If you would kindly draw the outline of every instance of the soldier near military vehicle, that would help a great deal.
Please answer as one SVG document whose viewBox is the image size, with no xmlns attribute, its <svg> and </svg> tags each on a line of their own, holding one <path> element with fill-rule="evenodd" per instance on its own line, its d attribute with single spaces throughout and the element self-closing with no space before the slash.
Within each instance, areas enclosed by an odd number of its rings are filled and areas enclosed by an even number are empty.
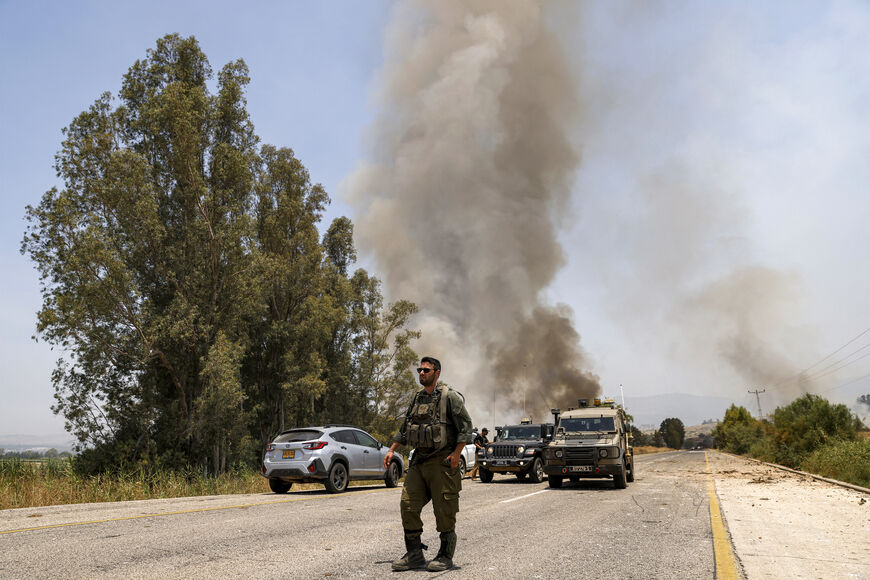
<svg viewBox="0 0 870 580">
<path fill-rule="evenodd" d="M 492 443 L 488 443 L 484 449 L 478 449 L 476 463 L 479 467 L 480 480 L 485 483 L 492 482 L 495 473 L 514 474 L 520 481 L 527 480 L 534 483 L 539 483 L 544 479 L 543 460 L 543 449 L 552 436 L 554 423 L 533 424 L 530 418 L 524 418 L 519 425 L 512 425 L 496 428 L 497 435 Z"/>
<path fill-rule="evenodd" d="M 404 422 L 397 433 L 384 461 L 388 466 L 397 448 L 405 444 L 414 448 L 414 455 L 406 474 L 400 504 L 406 551 L 405 555 L 392 563 L 392 570 L 401 571 L 424 567 L 431 571 L 442 571 L 452 568 L 457 539 L 455 529 L 461 486 L 460 462 L 462 450 L 472 441 L 472 424 L 461 394 L 439 382 L 441 363 L 432 357 L 423 357 L 418 369 L 419 381 L 423 388 L 416 393 L 407 410 Z M 441 543 L 437 556 L 427 565 L 423 550 L 429 548 L 422 543 L 423 523 L 421 517 L 422 508 L 431 500 Z"/>
<path fill-rule="evenodd" d="M 563 413 L 554 408 L 555 428 L 554 436 L 544 451 L 544 470 L 551 488 L 560 488 L 565 479 L 575 482 L 582 478 L 612 478 L 616 488 L 623 489 L 634 480 L 635 473 L 632 448 L 629 439 L 630 430 L 624 410 L 611 399 L 595 399 L 593 405 L 589 405 L 587 399 L 579 399 L 579 408 L 572 408 Z"/>
</svg>

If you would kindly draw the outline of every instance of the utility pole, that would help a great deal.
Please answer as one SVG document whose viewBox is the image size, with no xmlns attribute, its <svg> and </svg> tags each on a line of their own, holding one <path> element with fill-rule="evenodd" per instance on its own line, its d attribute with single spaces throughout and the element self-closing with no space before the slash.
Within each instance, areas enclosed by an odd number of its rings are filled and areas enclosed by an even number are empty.
<svg viewBox="0 0 870 580">
<path fill-rule="evenodd" d="M 760 390 L 760 392 L 757 388 L 755 391 L 746 391 L 750 394 L 754 394 L 756 395 L 758 410 L 758 418 L 762 420 L 762 412 L 760 403 L 760 399 L 759 395 L 767 390 L 765 389 Z"/>
</svg>

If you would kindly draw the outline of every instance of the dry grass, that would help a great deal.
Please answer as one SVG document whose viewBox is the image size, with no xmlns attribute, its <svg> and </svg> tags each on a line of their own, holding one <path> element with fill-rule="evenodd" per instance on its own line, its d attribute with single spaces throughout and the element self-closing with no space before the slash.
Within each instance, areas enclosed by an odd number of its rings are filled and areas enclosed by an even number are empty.
<svg viewBox="0 0 870 580">
<path fill-rule="evenodd" d="M 81 503 L 104 502 L 214 495 L 272 493 L 266 479 L 256 470 L 237 471 L 217 476 L 207 477 L 195 472 L 169 472 L 147 473 L 143 470 L 127 474 L 80 477 L 73 472 L 68 460 L 53 460 L 37 462 L 29 462 L 17 460 L 0 460 L 0 509 L 5 509 Z M 308 484 L 298 483 L 293 485 L 292 490 L 299 491 L 323 489 L 324 485 L 314 483 Z M 351 482 L 350 486 L 383 485 L 383 480 Z"/>
</svg>

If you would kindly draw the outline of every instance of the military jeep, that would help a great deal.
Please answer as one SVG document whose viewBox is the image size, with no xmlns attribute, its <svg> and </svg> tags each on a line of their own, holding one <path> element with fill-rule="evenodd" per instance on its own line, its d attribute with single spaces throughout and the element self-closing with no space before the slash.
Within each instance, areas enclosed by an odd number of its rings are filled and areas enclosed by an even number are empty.
<svg viewBox="0 0 870 580">
<path fill-rule="evenodd" d="M 544 476 L 542 451 L 547 441 L 552 437 L 554 425 L 550 423 L 534 424 L 528 418 L 522 420 L 520 424 L 501 427 L 496 427 L 497 434 L 493 442 L 487 444 L 485 448 L 476 450 L 481 482 L 488 483 L 492 481 L 495 473 L 513 473 L 520 481 L 527 480 L 534 483 L 542 482 Z"/>
<path fill-rule="evenodd" d="M 615 488 L 624 489 L 634 478 L 633 450 L 630 444 L 630 430 L 624 410 L 610 399 L 595 399 L 591 406 L 586 399 L 579 399 L 579 408 L 571 408 L 562 414 L 559 409 L 553 409 L 555 428 L 554 436 L 544 450 L 544 468 L 550 488 L 561 488 L 565 479 L 576 482 L 583 478 L 612 478 Z"/>
</svg>

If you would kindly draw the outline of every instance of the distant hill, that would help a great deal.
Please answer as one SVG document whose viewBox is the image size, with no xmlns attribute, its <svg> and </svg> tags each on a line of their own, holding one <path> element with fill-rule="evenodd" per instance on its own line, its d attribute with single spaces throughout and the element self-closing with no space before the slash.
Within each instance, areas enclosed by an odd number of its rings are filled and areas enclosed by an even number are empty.
<svg viewBox="0 0 870 580">
<path fill-rule="evenodd" d="M 74 438 L 68 434 L 33 435 L 19 434 L 0 434 L 0 448 L 10 451 L 15 451 L 36 450 L 43 451 L 53 448 L 59 451 L 72 451 L 72 447 L 74 442 Z"/>
<path fill-rule="evenodd" d="M 672 393 L 668 394 L 625 398 L 627 412 L 634 417 L 635 423 L 639 428 L 652 427 L 658 428 L 664 419 L 673 417 L 678 418 L 687 426 L 692 425 L 700 425 L 704 420 L 715 419 L 721 420 L 726 410 L 734 401 L 728 398 L 720 397 Z"/>
</svg>

